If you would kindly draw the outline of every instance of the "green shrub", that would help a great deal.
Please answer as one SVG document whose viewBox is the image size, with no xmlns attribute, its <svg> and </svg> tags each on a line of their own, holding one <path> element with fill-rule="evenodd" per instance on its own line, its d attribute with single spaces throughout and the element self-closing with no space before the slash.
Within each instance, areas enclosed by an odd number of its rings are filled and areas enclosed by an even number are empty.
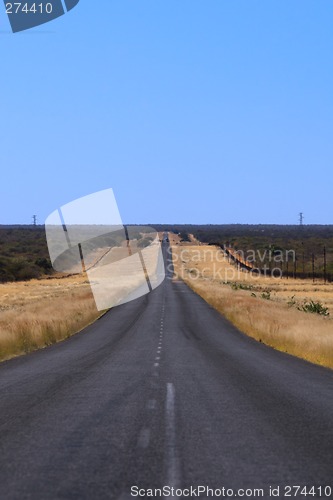
<svg viewBox="0 0 333 500">
<path fill-rule="evenodd" d="M 306 312 L 313 313 L 325 316 L 329 316 L 328 308 L 318 301 L 319 302 L 315 302 L 312 300 L 308 301 L 305 301 L 303 305 L 297 308 L 300 310 Z"/>
<path fill-rule="evenodd" d="M 187 232 L 183 231 L 179 233 L 179 236 L 181 240 L 181 242 L 189 242 L 191 241 Z"/>
<path fill-rule="evenodd" d="M 240 283 L 235 282 L 231 282 L 230 285 L 233 290 L 253 290 L 253 285 L 248 285 Z"/>
<path fill-rule="evenodd" d="M 52 267 L 51 263 L 48 259 L 44 258 L 39 258 L 34 261 L 35 265 L 41 268 L 46 271 L 47 271 L 53 268 Z"/>
<path fill-rule="evenodd" d="M 262 292 L 261 297 L 262 299 L 269 300 L 271 299 L 271 291 L 267 290 L 267 291 Z"/>
</svg>

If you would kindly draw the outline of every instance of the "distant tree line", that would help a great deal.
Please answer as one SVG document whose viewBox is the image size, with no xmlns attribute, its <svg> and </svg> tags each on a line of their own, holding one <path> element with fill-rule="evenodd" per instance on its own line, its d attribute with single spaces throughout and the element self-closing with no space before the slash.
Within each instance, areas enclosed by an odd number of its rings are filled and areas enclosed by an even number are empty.
<svg viewBox="0 0 333 500">
<path fill-rule="evenodd" d="M 38 278 L 43 275 L 52 273 L 52 268 L 48 252 L 44 226 L 0 226 L 0 282 L 28 280 L 34 278 Z"/>
<path fill-rule="evenodd" d="M 284 276 L 291 277 L 311 277 L 333 281 L 333 225 L 305 225 L 301 226 L 281 225 L 206 225 L 150 224 L 158 231 L 168 231 L 179 235 L 182 241 L 190 241 L 189 234 L 193 234 L 196 239 L 203 243 L 232 248 L 235 252 L 240 251 L 245 257 L 251 252 L 261 256 L 260 265 L 270 268 L 280 266 Z M 24 280 L 40 277 L 53 272 L 49 257 L 44 226 L 31 226 L 0 226 L 0 282 Z M 280 253 L 284 254 L 290 250 L 294 251 L 295 259 L 289 260 L 285 259 L 277 263 L 272 257 Z"/>
</svg>

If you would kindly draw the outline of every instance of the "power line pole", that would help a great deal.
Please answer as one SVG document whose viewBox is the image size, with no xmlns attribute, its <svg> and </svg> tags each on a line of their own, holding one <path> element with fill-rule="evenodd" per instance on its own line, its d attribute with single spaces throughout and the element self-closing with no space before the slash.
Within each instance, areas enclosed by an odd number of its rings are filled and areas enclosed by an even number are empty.
<svg viewBox="0 0 333 500">
<path fill-rule="evenodd" d="M 37 224 L 37 215 L 33 215 L 32 217 L 33 225 L 36 226 Z"/>
<path fill-rule="evenodd" d="M 299 214 L 299 222 L 300 226 L 303 226 L 304 219 L 304 215 L 301 211 Z"/>
</svg>

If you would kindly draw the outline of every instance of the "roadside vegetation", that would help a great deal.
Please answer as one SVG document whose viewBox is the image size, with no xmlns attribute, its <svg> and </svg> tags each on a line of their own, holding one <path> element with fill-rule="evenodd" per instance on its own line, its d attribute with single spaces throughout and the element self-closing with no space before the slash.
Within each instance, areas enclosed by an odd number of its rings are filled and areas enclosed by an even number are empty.
<svg viewBox="0 0 333 500">
<path fill-rule="evenodd" d="M 253 247 L 258 250 L 271 247 L 290 249 L 294 245 L 307 256 L 305 248 L 315 248 L 318 255 L 325 245 L 326 251 L 327 276 L 331 272 L 333 251 L 333 226 L 313 226 L 301 229 L 287 226 L 172 226 L 169 238 L 172 246 L 176 274 L 246 334 L 273 347 L 319 364 L 333 368 L 333 283 L 322 279 L 290 279 L 258 275 L 242 270 L 230 259 L 226 258 L 220 246 L 225 242 L 237 249 Z M 49 259 L 43 226 L 0 226 L 0 360 L 32 351 L 65 339 L 83 328 L 99 316 L 85 275 L 60 276 L 53 272 Z M 92 263 L 111 256 L 97 253 L 92 255 Z M 157 230 L 164 231 L 168 226 L 155 226 Z M 218 246 L 212 244 L 216 237 Z"/>
<path fill-rule="evenodd" d="M 81 263 L 68 269 L 68 274 L 56 273 L 52 268 L 49 260 L 44 228 L 40 226 L 0 226 L 0 361 L 48 346 L 69 337 L 82 329 L 101 315 L 97 310 L 86 273 L 82 273 Z M 122 245 L 109 248 L 110 240 L 100 241 L 101 247 L 96 246 L 96 240 L 91 252 L 85 259 L 86 269 L 90 270 L 102 261 L 105 265 L 128 256 L 127 242 L 123 240 Z M 107 293 L 111 301 L 113 296 L 114 303 L 119 302 L 126 292 L 139 286 L 144 277 L 140 275 L 139 277 L 128 268 L 128 275 L 121 278 Z M 149 234 L 143 234 L 140 226 L 137 230 L 131 229 L 131 238 L 137 240 L 136 244 L 140 248 L 144 248 L 150 244 L 153 239 Z M 136 245 L 132 242 L 131 251 L 136 251 Z M 102 265 L 99 271 L 103 274 Z"/>
<path fill-rule="evenodd" d="M 53 273 L 46 242 L 45 231 L 43 226 L 0 226 L 0 283 L 11 281 L 22 281 L 40 277 L 46 274 L 48 275 Z"/>
<path fill-rule="evenodd" d="M 99 316 L 86 275 L 65 276 L 57 274 L 53 271 L 49 258 L 44 227 L 40 226 L 0 226 L 0 361 L 45 347 L 73 335 Z"/>
<path fill-rule="evenodd" d="M 291 279 L 260 276 L 241 270 L 227 258 L 219 247 L 208 245 L 182 245 L 179 238 L 170 236 L 172 244 L 175 279 L 182 279 L 205 300 L 213 306 L 242 331 L 257 340 L 277 349 L 305 359 L 318 364 L 333 368 L 333 284 L 318 280 L 314 283 L 310 280 Z"/>
<path fill-rule="evenodd" d="M 101 314 L 97 310 L 86 278 L 82 275 L 64 278 L 54 278 L 24 282 L 0 284 L 0 361 L 48 346 L 69 337 L 91 323 Z"/>
</svg>

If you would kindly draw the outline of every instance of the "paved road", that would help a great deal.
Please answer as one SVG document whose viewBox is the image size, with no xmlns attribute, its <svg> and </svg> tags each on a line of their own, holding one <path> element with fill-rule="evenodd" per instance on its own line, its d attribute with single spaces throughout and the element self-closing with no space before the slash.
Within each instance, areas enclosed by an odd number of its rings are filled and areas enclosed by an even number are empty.
<svg viewBox="0 0 333 500">
<path fill-rule="evenodd" d="M 0 393 L 1 405 L 0 428 L 0 500 L 37 500 L 60 499 L 130 499 L 130 487 L 153 488 L 165 485 L 180 487 L 207 485 L 213 488 L 264 488 L 264 498 L 269 498 L 269 485 L 328 485 L 332 483 L 333 459 L 333 373 L 270 349 L 244 336 L 181 282 L 168 280 L 149 295 L 114 309 L 83 332 L 69 340 L 39 352 L 0 365 Z"/>
</svg>

